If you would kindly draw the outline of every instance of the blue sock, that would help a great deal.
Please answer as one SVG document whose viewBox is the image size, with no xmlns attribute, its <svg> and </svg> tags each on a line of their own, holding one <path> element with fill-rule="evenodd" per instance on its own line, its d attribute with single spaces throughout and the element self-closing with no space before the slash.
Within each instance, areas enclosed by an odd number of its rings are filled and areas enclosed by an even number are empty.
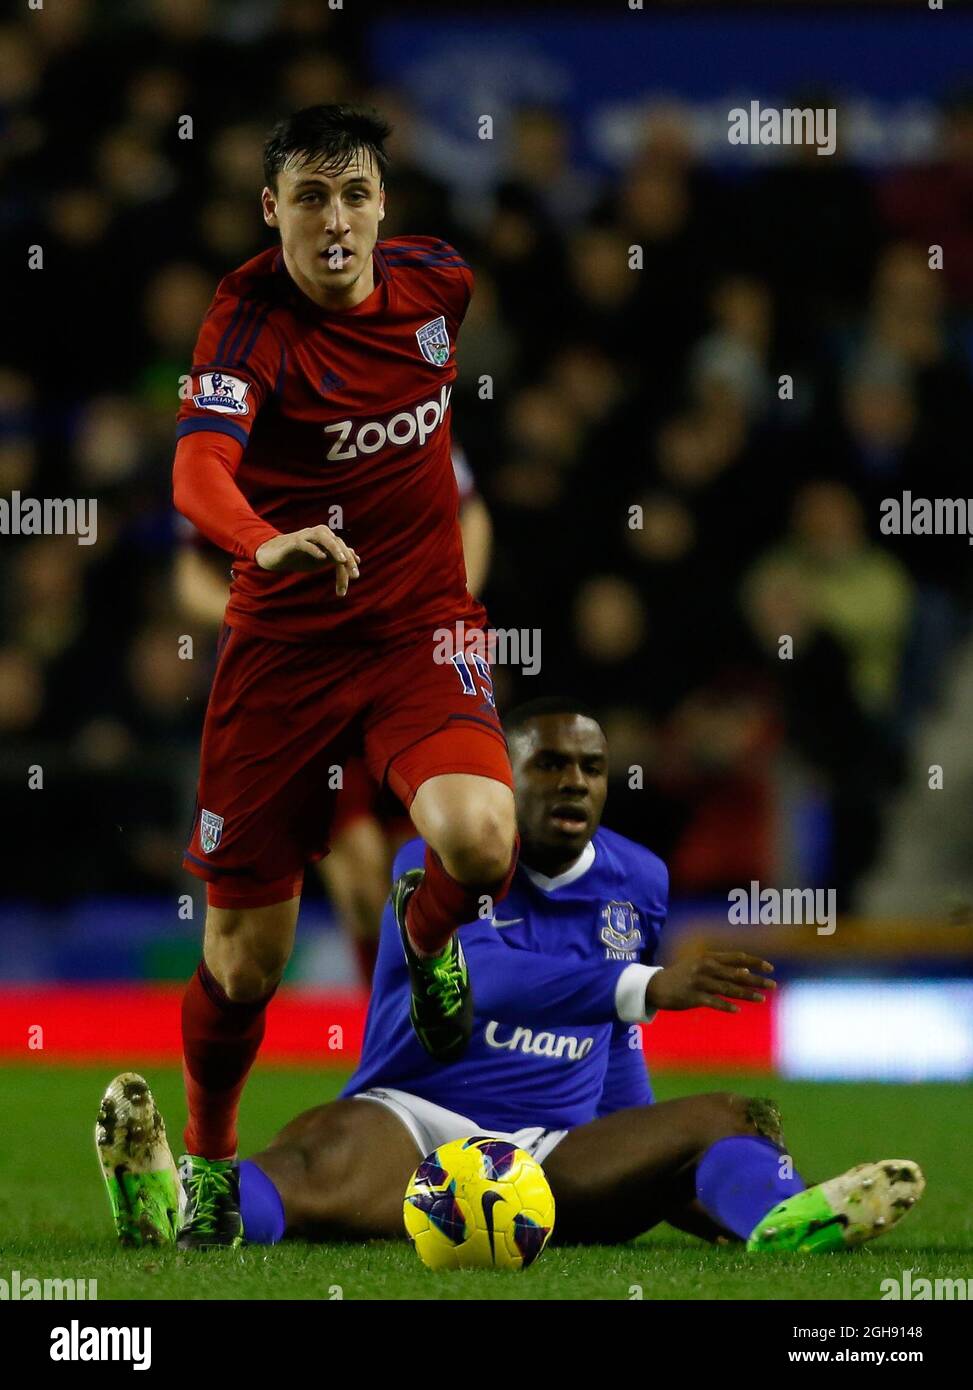
<svg viewBox="0 0 973 1390">
<path fill-rule="evenodd" d="M 804 1190 L 806 1185 L 800 1176 L 780 1177 L 780 1165 L 783 1150 L 765 1137 L 734 1136 L 719 1140 L 706 1150 L 696 1170 L 696 1190 L 698 1201 L 720 1226 L 746 1240 L 760 1221 L 771 1209 L 786 1198 Z"/>
<path fill-rule="evenodd" d="M 240 1162 L 239 1168 L 241 1212 L 245 1241 L 252 1244 L 275 1244 L 283 1238 L 286 1224 L 282 1199 L 272 1180 L 251 1159 Z"/>
</svg>

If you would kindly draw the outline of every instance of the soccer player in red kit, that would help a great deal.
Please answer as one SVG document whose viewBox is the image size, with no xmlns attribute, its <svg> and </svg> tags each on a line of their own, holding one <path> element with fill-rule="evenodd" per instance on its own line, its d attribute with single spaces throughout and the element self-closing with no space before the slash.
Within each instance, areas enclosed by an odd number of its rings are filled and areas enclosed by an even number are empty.
<svg viewBox="0 0 973 1390">
<path fill-rule="evenodd" d="M 456 337 L 472 292 L 472 272 L 453 247 L 426 236 L 377 241 L 384 212 L 387 124 L 377 115 L 341 106 L 315 106 L 296 113 L 274 129 L 264 149 L 263 216 L 282 241 L 223 279 L 201 329 L 192 366 L 192 393 L 180 408 L 174 475 L 175 505 L 206 537 L 235 556 L 232 585 L 203 733 L 197 807 L 184 866 L 208 883 L 203 959 L 185 994 L 182 1015 L 188 1116 L 182 1172 L 189 1205 L 181 1246 L 236 1245 L 240 1239 L 236 1120 L 240 1095 L 263 1036 L 265 1012 L 292 950 L 305 862 L 325 854 L 338 768 L 349 749 L 362 745 L 370 775 L 397 793 L 430 849 L 424 864 L 393 885 L 393 899 L 412 984 L 411 1019 L 424 1048 L 443 1062 L 465 1049 L 472 1024 L 472 992 L 456 928 L 506 893 L 517 858 L 512 779 L 484 652 L 485 611 L 467 590 L 450 453 L 449 414 Z"/>
</svg>

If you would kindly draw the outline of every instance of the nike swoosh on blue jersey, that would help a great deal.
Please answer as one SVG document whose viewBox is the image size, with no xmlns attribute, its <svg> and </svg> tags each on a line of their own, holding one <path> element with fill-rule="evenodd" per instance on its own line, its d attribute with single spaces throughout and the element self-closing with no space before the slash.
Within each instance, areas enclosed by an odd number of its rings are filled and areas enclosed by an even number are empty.
<svg viewBox="0 0 973 1390">
<path fill-rule="evenodd" d="M 522 922 L 526 919 L 522 918 L 501 920 L 494 917 L 491 920 L 491 925 L 497 928 L 504 927 Z"/>
</svg>

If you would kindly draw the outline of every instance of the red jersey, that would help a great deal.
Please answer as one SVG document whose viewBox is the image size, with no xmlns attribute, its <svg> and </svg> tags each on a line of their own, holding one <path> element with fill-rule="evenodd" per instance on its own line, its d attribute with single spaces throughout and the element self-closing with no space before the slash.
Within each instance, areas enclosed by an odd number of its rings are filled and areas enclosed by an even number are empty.
<svg viewBox="0 0 973 1390">
<path fill-rule="evenodd" d="M 270 639 L 304 641 L 323 636 L 350 643 L 401 638 L 462 620 L 471 627 L 485 626 L 486 612 L 467 592 L 450 444 L 450 397 L 455 375 L 455 342 L 472 293 L 473 273 L 452 247 L 429 237 L 403 237 L 377 243 L 373 253 L 375 288 L 363 302 L 343 311 L 322 310 L 300 291 L 287 272 L 280 249 L 264 251 L 222 280 L 199 333 L 192 368 L 192 395 L 178 411 L 178 439 L 204 432 L 181 461 L 177 450 L 176 487 L 178 506 L 208 538 L 236 554 L 227 623 Z M 271 535 L 327 524 L 360 556 L 360 576 L 339 599 L 331 566 L 314 573 L 267 572 L 256 564 L 253 553 Z M 199 447 L 207 439 L 216 448 L 206 465 L 227 467 L 245 502 L 227 508 L 224 487 L 201 486 Z"/>
</svg>

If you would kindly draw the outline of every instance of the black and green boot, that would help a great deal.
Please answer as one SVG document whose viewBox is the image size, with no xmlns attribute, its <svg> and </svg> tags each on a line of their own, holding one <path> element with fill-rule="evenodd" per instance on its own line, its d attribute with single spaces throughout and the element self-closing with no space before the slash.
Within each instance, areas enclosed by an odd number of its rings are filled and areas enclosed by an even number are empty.
<svg viewBox="0 0 973 1390">
<path fill-rule="evenodd" d="M 406 911 L 409 899 L 423 880 L 423 869 L 412 869 L 400 876 L 393 885 L 391 898 L 409 971 L 411 990 L 410 1019 L 416 1036 L 427 1053 L 437 1061 L 447 1063 L 458 1059 L 465 1051 L 473 1033 L 473 1006 L 472 991 L 464 955 L 457 934 L 453 935 L 442 952 L 432 957 L 422 957 L 413 948 L 406 926 Z"/>
<path fill-rule="evenodd" d="M 177 1240 L 178 1248 L 186 1250 L 220 1246 L 235 1248 L 243 1244 L 243 1228 L 240 1207 L 239 1168 L 236 1160 L 209 1160 L 199 1156 L 185 1154 L 180 1160 L 180 1173 L 186 1196 L 185 1219 Z"/>
</svg>

